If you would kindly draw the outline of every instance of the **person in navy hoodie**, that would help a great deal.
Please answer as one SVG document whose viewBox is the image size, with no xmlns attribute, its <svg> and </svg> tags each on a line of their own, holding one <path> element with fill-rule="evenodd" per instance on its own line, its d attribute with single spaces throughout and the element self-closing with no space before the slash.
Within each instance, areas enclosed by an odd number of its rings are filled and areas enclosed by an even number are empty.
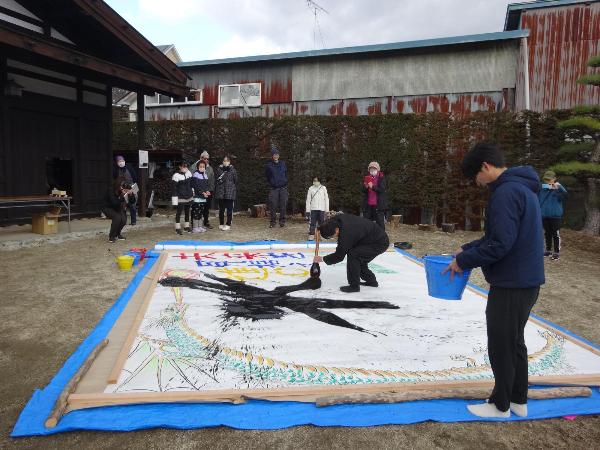
<svg viewBox="0 0 600 450">
<path fill-rule="evenodd" d="M 538 297 L 541 284 L 545 283 L 543 256 L 542 222 L 539 202 L 537 196 L 540 186 L 539 177 L 531 166 L 507 168 L 503 154 L 496 144 L 482 142 L 475 145 L 465 156 L 462 162 L 463 174 L 481 186 L 487 186 L 490 192 L 485 221 L 485 234 L 482 238 L 463 245 L 452 262 L 443 272 L 451 271 L 451 275 L 480 266 L 490 287 L 486 309 L 486 320 L 489 359 L 496 383 L 487 403 L 467 406 L 470 412 L 479 417 L 509 418 L 511 411 L 522 418 L 527 415 L 528 369 L 527 350 L 524 339 L 524 331 L 530 312 Z"/>
<path fill-rule="evenodd" d="M 563 200 L 567 198 L 568 194 L 566 189 L 562 185 L 556 181 L 556 175 L 554 171 L 549 170 L 544 173 L 542 179 L 543 183 L 539 195 L 539 199 L 545 236 L 546 251 L 543 256 L 548 256 L 553 260 L 558 260 L 561 246 L 560 229 L 563 213 Z M 554 252 L 551 251 L 553 246 Z"/>
<path fill-rule="evenodd" d="M 265 170 L 265 175 L 270 188 L 268 199 L 269 203 L 270 217 L 270 228 L 274 228 L 276 221 L 276 214 L 278 209 L 280 214 L 279 219 L 279 223 L 281 227 L 285 227 L 286 216 L 286 212 L 288 197 L 288 187 L 287 168 L 285 162 L 280 159 L 279 150 L 274 147 L 271 151 L 272 160 L 267 163 Z"/>
</svg>

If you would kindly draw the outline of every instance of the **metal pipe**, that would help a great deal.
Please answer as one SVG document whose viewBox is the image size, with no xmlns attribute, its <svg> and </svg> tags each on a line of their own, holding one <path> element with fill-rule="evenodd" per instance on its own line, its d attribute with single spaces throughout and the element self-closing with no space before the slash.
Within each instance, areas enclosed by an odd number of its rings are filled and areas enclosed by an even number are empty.
<svg viewBox="0 0 600 450">
<path fill-rule="evenodd" d="M 528 110 L 530 109 L 530 102 L 529 71 L 529 64 L 528 45 L 528 41 L 526 36 L 521 39 L 522 43 L 522 47 L 524 54 L 523 56 L 524 60 L 524 66 L 523 70 L 524 76 L 524 91 L 525 109 Z"/>
</svg>

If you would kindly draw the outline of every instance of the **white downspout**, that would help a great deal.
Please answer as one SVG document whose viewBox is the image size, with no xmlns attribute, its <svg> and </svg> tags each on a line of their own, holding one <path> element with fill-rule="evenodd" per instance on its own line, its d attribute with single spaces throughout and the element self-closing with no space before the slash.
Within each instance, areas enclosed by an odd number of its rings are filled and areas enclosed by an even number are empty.
<svg viewBox="0 0 600 450">
<path fill-rule="evenodd" d="M 530 110 L 530 97 L 529 74 L 529 68 L 528 45 L 528 41 L 527 37 L 522 37 L 522 46 L 524 54 L 524 62 L 523 66 L 524 76 L 524 92 L 525 110 Z"/>
</svg>

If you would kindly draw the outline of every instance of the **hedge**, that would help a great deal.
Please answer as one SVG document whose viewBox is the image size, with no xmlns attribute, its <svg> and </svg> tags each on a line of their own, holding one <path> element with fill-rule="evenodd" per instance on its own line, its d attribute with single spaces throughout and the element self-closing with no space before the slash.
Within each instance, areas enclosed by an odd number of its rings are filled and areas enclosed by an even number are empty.
<svg viewBox="0 0 600 450">
<path fill-rule="evenodd" d="M 291 211 L 297 212 L 303 209 L 306 193 L 314 174 L 321 177 L 330 194 L 332 209 L 357 212 L 361 205 L 360 183 L 370 161 L 378 161 L 387 178 L 389 188 L 388 195 L 391 213 L 400 212 L 410 207 L 423 208 L 433 211 L 437 218 L 460 223 L 467 215 L 476 220 L 486 199 L 486 191 L 466 183 L 460 174 L 460 161 L 470 146 L 479 140 L 491 140 L 500 144 L 506 154 L 509 165 L 531 164 L 539 173 L 557 162 L 558 149 L 564 142 L 564 131 L 557 127 L 557 121 L 569 118 L 570 111 L 555 111 L 545 113 L 477 112 L 465 117 L 439 113 L 349 117 L 310 116 L 306 117 L 220 119 L 146 122 L 146 148 L 157 150 L 179 150 L 188 155 L 196 155 L 208 149 L 215 165 L 225 153 L 231 155 L 239 175 L 238 206 L 243 209 L 266 200 L 267 187 L 263 169 L 269 159 L 271 146 L 279 148 L 288 166 Z M 114 125 L 113 148 L 120 151 L 137 150 L 136 123 L 117 121 Z"/>
</svg>

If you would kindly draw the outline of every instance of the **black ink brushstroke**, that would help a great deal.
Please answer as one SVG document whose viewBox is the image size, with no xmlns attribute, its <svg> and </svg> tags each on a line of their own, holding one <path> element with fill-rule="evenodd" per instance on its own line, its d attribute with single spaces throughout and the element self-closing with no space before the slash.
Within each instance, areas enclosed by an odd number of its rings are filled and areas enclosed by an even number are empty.
<svg viewBox="0 0 600 450">
<path fill-rule="evenodd" d="M 292 286 L 280 286 L 270 291 L 238 281 L 207 274 L 205 276 L 219 283 L 171 276 L 158 280 L 161 285 L 169 287 L 182 287 L 218 293 L 222 302 L 224 325 L 224 331 L 237 323 L 237 318 L 242 318 L 254 321 L 262 320 L 279 319 L 288 313 L 283 308 L 289 309 L 295 312 L 302 313 L 315 320 L 334 326 L 338 326 L 372 334 L 367 330 L 323 309 L 400 309 L 396 305 L 383 301 L 358 301 L 338 300 L 323 298 L 309 298 L 293 297 L 287 294 L 295 291 L 309 289 L 318 289 L 321 284 L 320 278 L 310 278 L 301 284 Z"/>
</svg>

